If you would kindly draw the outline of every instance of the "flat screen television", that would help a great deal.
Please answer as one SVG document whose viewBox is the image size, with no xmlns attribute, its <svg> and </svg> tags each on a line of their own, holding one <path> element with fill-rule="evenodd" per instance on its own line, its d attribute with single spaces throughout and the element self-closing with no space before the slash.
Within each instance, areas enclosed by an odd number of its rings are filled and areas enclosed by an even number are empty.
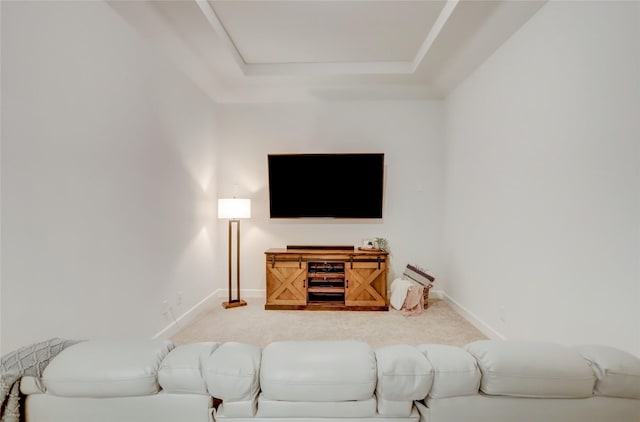
<svg viewBox="0 0 640 422">
<path fill-rule="evenodd" d="M 333 218 L 356 219 L 382 219 L 384 172 L 384 153 L 347 153 L 345 154 L 268 154 L 269 201 L 271 218 Z"/>
</svg>

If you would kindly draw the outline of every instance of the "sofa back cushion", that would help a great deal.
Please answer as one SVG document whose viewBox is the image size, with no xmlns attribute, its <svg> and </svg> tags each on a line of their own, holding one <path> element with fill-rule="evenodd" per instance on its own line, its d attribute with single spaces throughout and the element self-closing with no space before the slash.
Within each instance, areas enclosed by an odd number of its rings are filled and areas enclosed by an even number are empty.
<svg viewBox="0 0 640 422">
<path fill-rule="evenodd" d="M 462 396 L 474 395 L 478 394 L 481 377 L 481 373 L 473 356 L 462 348 L 448 345 L 436 344 L 424 344 L 416 347 L 426 358 L 432 364 L 434 375 L 433 384 L 428 395 L 433 398 L 444 398 Z"/>
<path fill-rule="evenodd" d="M 157 375 L 161 362 L 173 348 L 173 342 L 166 340 L 87 340 L 69 347 L 56 356 L 45 369 L 43 375 L 43 383 L 48 393 L 58 396 L 75 397 L 115 397 L 138 396 L 154 394 L 159 391 Z"/>
<path fill-rule="evenodd" d="M 595 392 L 597 395 L 636 399 L 640 399 L 640 358 L 618 349 L 612 347 L 601 345 L 585 345 L 574 348 L 587 360 L 596 376 Z"/>
<path fill-rule="evenodd" d="M 368 400 L 373 396 L 377 377 L 375 352 L 368 344 L 360 341 L 344 340 L 346 341 L 290 341 L 274 342 L 265 347 L 262 354 L 260 385 L 265 399 L 291 401 L 328 402 L 359 400 Z"/>
<path fill-rule="evenodd" d="M 377 363 L 378 379 L 376 388 L 377 408 L 380 415 L 395 417 L 408 417 L 412 413 L 414 400 L 422 400 L 428 393 L 433 381 L 433 369 L 430 363 L 419 350 L 412 346 L 404 344 L 398 344 L 381 347 L 375 351 Z"/>
<path fill-rule="evenodd" d="M 430 363 L 419 350 L 412 346 L 401 344 L 381 347 L 375 351 L 377 361 L 378 381 L 376 389 L 377 397 L 392 401 L 407 401 L 420 400 L 424 398 L 430 390 L 433 380 L 433 369 Z"/>
<path fill-rule="evenodd" d="M 203 370 L 209 393 L 214 397 L 228 401 L 243 401 L 256 399 L 260 388 L 259 379 L 261 356 L 261 348 L 257 346 L 238 342 L 227 342 L 218 346 L 208 357 Z"/>
<path fill-rule="evenodd" d="M 583 398 L 592 396 L 595 379 L 593 372 L 585 360 L 576 350 L 557 344 L 538 342 L 486 340 L 469 343 L 464 348 L 475 357 L 482 374 L 480 390 L 486 394 L 527 397 L 562 398 Z"/>
<path fill-rule="evenodd" d="M 164 359 L 160 367 L 158 375 L 158 380 L 160 385 L 165 392 L 176 393 L 199 394 L 208 395 L 208 392 L 203 369 L 210 356 L 220 345 L 220 343 L 212 342 L 202 342 L 177 346 Z"/>
</svg>

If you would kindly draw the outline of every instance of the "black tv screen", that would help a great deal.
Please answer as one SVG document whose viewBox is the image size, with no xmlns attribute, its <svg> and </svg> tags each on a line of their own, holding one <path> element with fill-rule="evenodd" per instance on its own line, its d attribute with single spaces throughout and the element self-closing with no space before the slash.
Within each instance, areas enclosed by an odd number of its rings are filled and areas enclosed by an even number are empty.
<svg viewBox="0 0 640 422">
<path fill-rule="evenodd" d="M 348 154 L 268 154 L 270 218 L 382 218 L 383 199 L 384 153 L 351 153 Z"/>
</svg>

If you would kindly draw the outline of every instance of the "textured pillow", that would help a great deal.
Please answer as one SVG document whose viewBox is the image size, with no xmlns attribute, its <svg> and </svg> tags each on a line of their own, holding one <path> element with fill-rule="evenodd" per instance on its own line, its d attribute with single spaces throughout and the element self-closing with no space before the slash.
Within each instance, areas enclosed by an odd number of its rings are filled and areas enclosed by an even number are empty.
<svg viewBox="0 0 640 422">
<path fill-rule="evenodd" d="M 412 265 L 408 264 L 404 270 L 402 278 L 408 280 L 414 281 L 421 285 L 425 286 L 429 286 L 434 282 L 435 278 L 427 273 L 422 269 Z"/>
<path fill-rule="evenodd" d="M 621 350 L 612 347 L 600 345 L 582 345 L 574 348 L 587 360 L 596 376 L 595 393 L 598 395 L 636 399 L 640 399 L 640 359 L 635 356 Z"/>
<path fill-rule="evenodd" d="M 466 344 L 465 349 L 475 357 L 482 374 L 481 389 L 485 394 L 527 397 L 556 398 L 584 398 L 592 396 L 595 379 L 593 372 L 587 363 L 576 350 L 557 344 L 538 342 L 487 340 Z"/>
</svg>

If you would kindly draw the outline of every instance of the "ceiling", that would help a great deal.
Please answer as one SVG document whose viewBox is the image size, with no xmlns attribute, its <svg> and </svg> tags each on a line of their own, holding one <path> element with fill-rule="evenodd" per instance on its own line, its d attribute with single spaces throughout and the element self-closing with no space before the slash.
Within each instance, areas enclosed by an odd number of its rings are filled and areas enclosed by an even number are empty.
<svg viewBox="0 0 640 422">
<path fill-rule="evenodd" d="M 109 5 L 151 43 L 158 52 L 168 57 L 204 91 L 217 102 L 299 101 L 321 99 L 418 99 L 443 98 L 490 55 L 543 5 L 545 1 L 421 0 L 168 0 L 162 1 L 108 1 Z"/>
</svg>

